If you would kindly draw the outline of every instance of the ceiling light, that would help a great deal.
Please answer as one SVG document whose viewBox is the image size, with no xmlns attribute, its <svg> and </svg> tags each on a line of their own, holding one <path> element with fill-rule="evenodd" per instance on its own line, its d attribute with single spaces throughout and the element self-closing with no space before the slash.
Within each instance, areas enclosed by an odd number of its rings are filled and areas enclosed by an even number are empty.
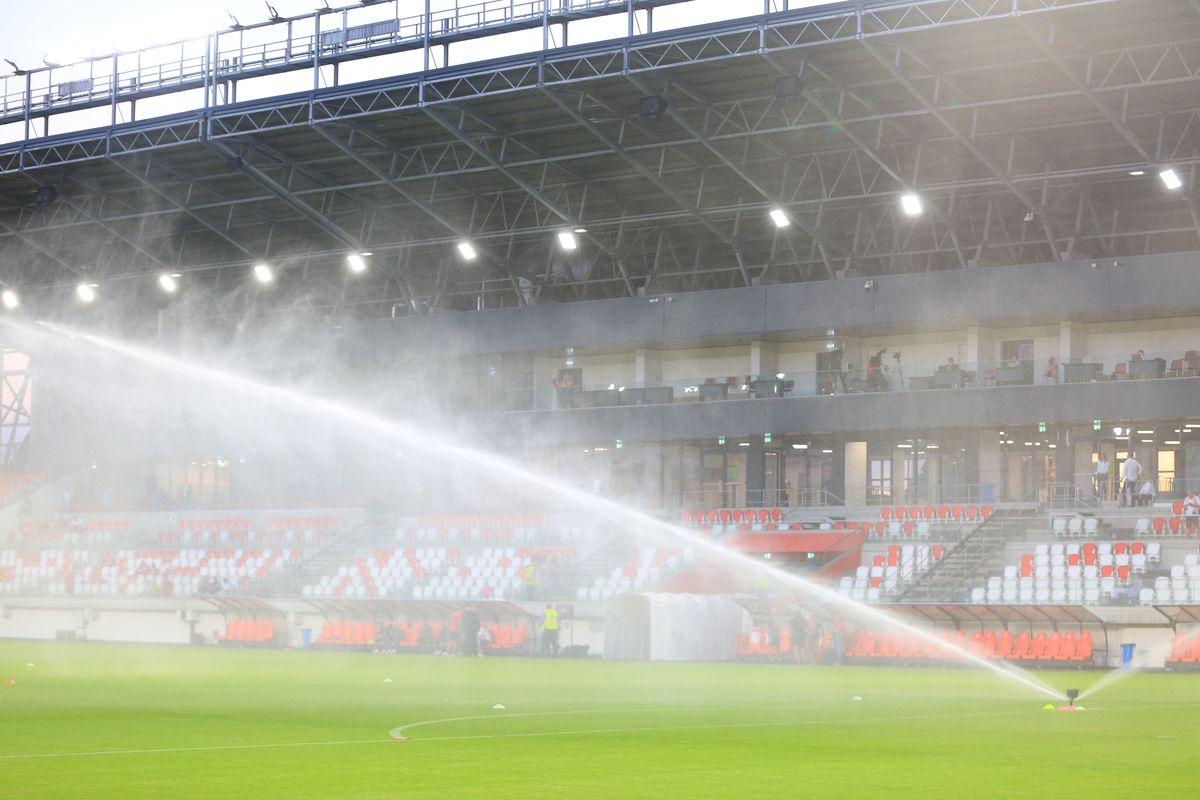
<svg viewBox="0 0 1200 800">
<path fill-rule="evenodd" d="M 95 284 L 80 283 L 76 288 L 77 297 L 84 303 L 91 303 L 96 299 Z"/>
<path fill-rule="evenodd" d="M 1159 172 L 1159 177 L 1163 182 L 1167 189 L 1174 190 L 1181 188 L 1183 184 L 1181 179 L 1177 172 L 1172 168 L 1168 167 Z"/>
<path fill-rule="evenodd" d="M 751 443 L 747 442 L 739 442 L 738 445 L 740 447 L 749 447 Z"/>
<path fill-rule="evenodd" d="M 0 294 L 0 302 L 2 302 L 5 308 L 12 310 L 17 308 L 20 303 L 19 298 L 15 291 L 11 289 L 4 289 Z"/>
<path fill-rule="evenodd" d="M 587 233 L 587 229 L 584 227 L 576 227 L 573 232 L 577 234 L 583 234 Z"/>
<path fill-rule="evenodd" d="M 254 266 L 253 271 L 254 276 L 257 281 L 262 284 L 268 284 L 272 282 L 274 278 L 273 272 L 270 266 L 264 263 L 260 263 Z"/>
<path fill-rule="evenodd" d="M 769 213 L 770 218 L 777 228 L 785 228 L 789 226 L 791 222 L 785 211 L 781 208 L 773 208 Z"/>
<path fill-rule="evenodd" d="M 576 250 L 578 245 L 576 237 L 574 233 L 569 231 L 560 231 L 557 235 L 558 241 L 560 246 L 563 250 L 570 251 Z"/>
<path fill-rule="evenodd" d="M 1139 169 L 1134 169 L 1136 170 L 1131 170 L 1127 173 L 1131 176 L 1141 176 L 1145 175 L 1145 170 Z"/>
<path fill-rule="evenodd" d="M 919 216 L 923 211 L 923 204 L 920 198 L 917 194 L 909 192 L 904 194 L 900 197 L 900 201 L 903 212 L 909 216 Z"/>
<path fill-rule="evenodd" d="M 1167 445 L 1177 445 L 1181 444 L 1181 440 L 1165 440 L 1163 443 Z"/>
<path fill-rule="evenodd" d="M 163 291 L 169 293 L 174 293 L 178 287 L 176 277 L 171 274 L 165 273 L 161 273 L 158 277 L 158 283 Z"/>
<path fill-rule="evenodd" d="M 792 448 L 796 450 L 804 450 L 808 449 L 808 444 L 802 444 L 796 443 L 798 444 L 792 444 Z"/>
<path fill-rule="evenodd" d="M 353 253 L 347 256 L 347 263 L 350 270 L 358 275 L 366 271 L 367 265 L 365 260 L 363 254 Z"/>
<path fill-rule="evenodd" d="M 1141 429 L 1137 430 L 1138 435 L 1139 434 L 1144 435 L 1154 434 L 1154 430 L 1144 430 Z"/>
<path fill-rule="evenodd" d="M 463 259 L 467 261 L 472 261 L 476 259 L 477 253 L 471 242 L 465 240 L 458 242 L 457 247 L 458 251 Z"/>
</svg>

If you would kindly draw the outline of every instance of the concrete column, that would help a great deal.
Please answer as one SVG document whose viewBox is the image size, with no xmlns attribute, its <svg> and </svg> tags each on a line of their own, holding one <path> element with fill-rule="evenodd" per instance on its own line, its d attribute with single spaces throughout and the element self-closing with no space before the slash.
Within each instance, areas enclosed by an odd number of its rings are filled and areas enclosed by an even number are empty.
<svg viewBox="0 0 1200 800">
<path fill-rule="evenodd" d="M 964 368 L 981 371 L 994 368 L 997 357 L 994 350 L 994 339 L 992 329 L 978 326 L 968 326 L 965 352 L 963 355 L 965 360 Z"/>
<path fill-rule="evenodd" d="M 662 357 L 660 351 L 638 348 L 635 352 L 635 363 L 634 386 L 640 388 L 662 386 Z"/>
<path fill-rule="evenodd" d="M 1087 356 L 1088 338 L 1088 329 L 1085 323 L 1073 322 L 1069 320 L 1064 320 L 1059 322 L 1059 361 L 1064 362 L 1071 358 L 1082 359 Z"/>
<path fill-rule="evenodd" d="M 775 342 L 753 341 L 750 346 L 750 367 L 749 374 L 754 378 L 761 376 L 773 376 L 778 372 L 777 365 L 777 354 Z"/>
<path fill-rule="evenodd" d="M 844 444 L 843 478 L 843 497 L 847 506 L 860 506 L 866 504 L 867 486 L 867 441 L 849 441 Z"/>
</svg>

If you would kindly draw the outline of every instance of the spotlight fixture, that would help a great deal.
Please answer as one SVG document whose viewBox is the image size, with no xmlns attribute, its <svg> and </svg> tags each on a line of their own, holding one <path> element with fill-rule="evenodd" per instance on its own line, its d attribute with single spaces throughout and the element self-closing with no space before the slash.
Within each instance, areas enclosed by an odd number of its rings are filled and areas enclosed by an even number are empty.
<svg viewBox="0 0 1200 800">
<path fill-rule="evenodd" d="M 81 302 L 88 303 L 92 303 L 96 298 L 96 294 L 95 289 L 97 285 L 93 284 L 81 283 L 76 288 L 76 295 Z"/>
<path fill-rule="evenodd" d="M 1183 183 L 1178 173 L 1172 168 L 1168 167 L 1159 172 L 1159 176 L 1168 190 L 1176 190 L 1182 187 Z"/>
<path fill-rule="evenodd" d="M 477 253 L 471 242 L 464 240 L 457 243 L 457 249 L 463 259 L 467 261 L 472 261 L 476 259 Z"/>
<path fill-rule="evenodd" d="M 777 207 L 770 210 L 769 215 L 776 228 L 782 229 L 788 227 L 791 223 L 790 219 L 786 213 L 782 208 Z"/>
<path fill-rule="evenodd" d="M 566 251 L 573 251 L 577 249 L 578 245 L 576 237 L 574 233 L 570 231 L 560 231 L 557 235 L 558 241 L 561 248 Z"/>
<path fill-rule="evenodd" d="M 15 291 L 11 289 L 4 289 L 0 294 L 0 300 L 6 309 L 13 310 L 17 308 L 20 303 L 19 298 Z"/>
<path fill-rule="evenodd" d="M 350 270 L 357 274 L 365 272 L 367 268 L 367 265 L 363 254 L 357 253 L 352 253 L 347 256 L 347 263 Z"/>
<path fill-rule="evenodd" d="M 904 213 L 909 216 L 919 216 L 923 211 L 923 204 L 920 197 L 915 193 L 909 192 L 901 195 L 900 199 L 901 207 Z"/>
<path fill-rule="evenodd" d="M 1030 210 L 1025 213 L 1024 218 L 1024 222 L 1028 223 L 1034 221 L 1035 217 L 1035 211 Z"/>
<path fill-rule="evenodd" d="M 874 292 L 879 291 L 875 279 L 868 279 L 864 282 L 863 287 L 864 291 L 870 292 Z"/>
<path fill-rule="evenodd" d="M 651 95 L 639 99 L 638 110 L 639 120 L 643 123 L 653 124 L 658 122 L 666 112 L 669 104 L 666 98 L 660 95 Z"/>
<path fill-rule="evenodd" d="M 262 284 L 270 284 L 274 279 L 274 273 L 270 266 L 264 263 L 260 263 L 254 266 L 253 271 L 254 276 L 257 281 Z"/>
<path fill-rule="evenodd" d="M 161 273 L 158 277 L 158 282 L 162 290 L 167 293 L 174 293 L 178 288 L 177 278 L 181 276 L 177 273 Z"/>
</svg>

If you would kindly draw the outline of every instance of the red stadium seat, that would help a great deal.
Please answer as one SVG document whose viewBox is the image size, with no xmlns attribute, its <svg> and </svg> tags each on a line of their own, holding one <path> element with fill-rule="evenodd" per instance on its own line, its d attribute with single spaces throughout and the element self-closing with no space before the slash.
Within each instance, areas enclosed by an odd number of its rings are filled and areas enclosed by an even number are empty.
<svg viewBox="0 0 1200 800">
<path fill-rule="evenodd" d="M 1085 630 L 1077 639 L 1073 660 L 1081 662 L 1091 662 L 1093 655 L 1093 643 L 1092 634 Z"/>
</svg>

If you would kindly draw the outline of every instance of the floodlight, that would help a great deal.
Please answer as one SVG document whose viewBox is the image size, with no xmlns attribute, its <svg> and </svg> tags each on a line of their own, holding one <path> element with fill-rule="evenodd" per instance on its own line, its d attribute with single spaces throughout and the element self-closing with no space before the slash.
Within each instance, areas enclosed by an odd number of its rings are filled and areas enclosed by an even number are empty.
<svg viewBox="0 0 1200 800">
<path fill-rule="evenodd" d="M 477 253 L 471 242 L 465 240 L 458 243 L 457 248 L 463 259 L 467 261 L 472 261 L 476 259 Z"/>
<path fill-rule="evenodd" d="M 355 273 L 361 273 L 365 272 L 367 265 L 363 255 L 358 253 L 352 253 L 347 256 L 347 263 L 350 270 Z"/>
<path fill-rule="evenodd" d="M 259 263 L 254 266 L 253 271 L 254 276 L 257 281 L 262 284 L 268 284 L 273 282 L 274 276 L 273 271 L 270 266 L 264 263 Z"/>
<path fill-rule="evenodd" d="M 781 229 L 788 227 L 791 223 L 790 219 L 782 208 L 775 207 L 769 212 L 769 216 L 776 227 Z"/>
<path fill-rule="evenodd" d="M 12 310 L 16 309 L 20 303 L 19 298 L 15 291 L 11 289 L 5 289 L 0 294 L 0 302 L 2 302 L 5 308 Z"/>
<path fill-rule="evenodd" d="M 570 231 L 560 231 L 557 236 L 560 247 L 564 250 L 568 251 L 572 251 L 576 250 L 578 245 L 576 237 L 574 233 Z"/>
<path fill-rule="evenodd" d="M 177 275 L 162 273 L 158 277 L 158 283 L 163 291 L 169 293 L 173 293 L 178 289 Z"/>
<path fill-rule="evenodd" d="M 76 288 L 76 294 L 80 301 L 87 303 L 91 303 L 96 299 L 95 284 L 80 283 Z"/>
<path fill-rule="evenodd" d="M 904 213 L 909 216 L 919 216 L 923 211 L 923 204 L 920 197 L 914 193 L 911 192 L 901 195 L 900 199 L 901 207 Z"/>
<path fill-rule="evenodd" d="M 1183 184 L 1179 174 L 1172 168 L 1168 167 L 1159 172 L 1159 176 L 1168 190 L 1175 190 L 1181 188 Z"/>
</svg>

